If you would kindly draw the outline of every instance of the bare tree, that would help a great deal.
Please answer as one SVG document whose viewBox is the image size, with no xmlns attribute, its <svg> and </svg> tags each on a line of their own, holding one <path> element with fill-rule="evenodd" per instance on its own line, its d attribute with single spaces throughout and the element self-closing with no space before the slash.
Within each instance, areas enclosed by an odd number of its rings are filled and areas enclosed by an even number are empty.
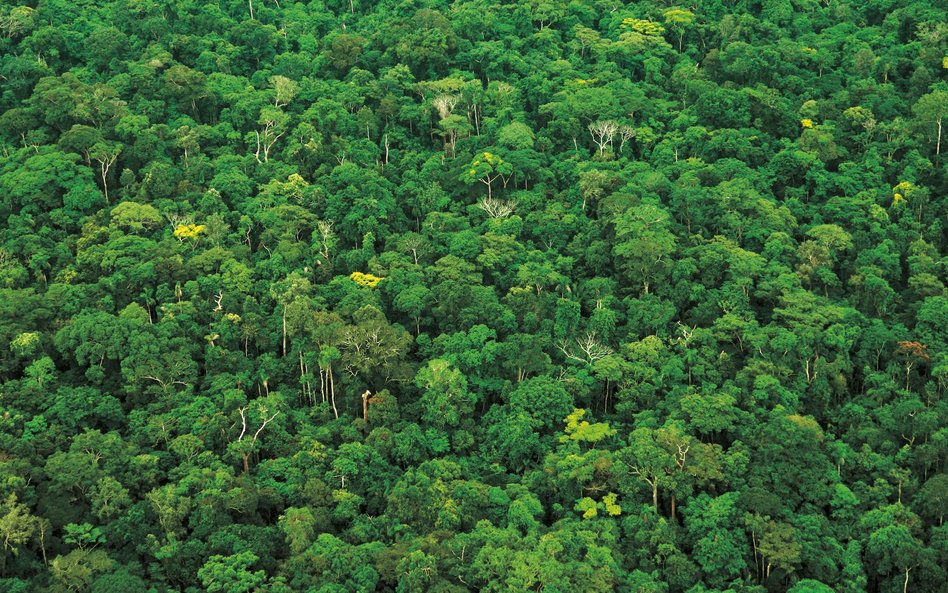
<svg viewBox="0 0 948 593">
<path fill-rule="evenodd" d="M 502 200 L 488 197 L 482 199 L 477 203 L 477 207 L 484 211 L 490 218 L 507 218 L 515 212 L 517 203 L 515 200 Z"/>
<path fill-rule="evenodd" d="M 316 222 L 316 239 L 319 244 L 319 249 L 320 255 L 325 259 L 327 264 L 331 264 L 330 255 L 330 250 L 335 244 L 336 240 L 336 236 L 333 230 L 334 222 L 327 220 L 321 220 Z"/>
<path fill-rule="evenodd" d="M 452 118 L 453 112 L 460 100 L 460 96 L 456 95 L 445 95 L 438 95 L 432 102 L 432 104 L 438 113 L 442 130 L 442 135 L 444 139 L 445 157 L 450 153 L 453 157 L 454 151 L 454 147 L 464 126 L 459 125 L 461 118 Z"/>
<path fill-rule="evenodd" d="M 256 136 L 256 146 L 255 156 L 258 163 L 264 162 L 268 162 L 269 154 L 276 143 L 286 132 L 285 126 L 287 118 L 286 114 L 274 107 L 267 107 L 262 110 L 259 120 L 262 129 L 254 132 Z M 261 151 L 263 155 L 263 161 L 261 161 Z"/>
<path fill-rule="evenodd" d="M 611 120 L 601 120 L 589 124 L 588 128 L 593 140 L 599 148 L 599 155 L 602 156 L 607 145 L 612 146 L 613 139 L 619 128 L 618 124 Z"/>
<path fill-rule="evenodd" d="M 432 102 L 432 104 L 438 112 L 440 119 L 444 119 L 450 116 L 457 105 L 460 99 L 458 95 L 450 95 L 444 94 L 436 97 Z"/>
<path fill-rule="evenodd" d="M 99 170 L 106 202 L 109 203 L 109 195 L 107 181 L 107 176 L 110 169 L 117 159 L 121 151 L 121 146 L 117 145 L 108 145 L 100 143 L 92 147 L 90 154 L 93 159 L 99 163 Z"/>
<path fill-rule="evenodd" d="M 625 143 L 629 140 L 635 137 L 636 133 L 634 129 L 631 126 L 623 125 L 618 127 L 618 131 L 620 138 L 620 143 L 619 151 L 620 155 Z"/>
<path fill-rule="evenodd" d="M 279 413 L 278 410 L 268 417 L 267 416 L 268 411 L 265 405 L 261 405 L 258 409 L 261 416 L 261 424 L 254 433 L 247 446 L 241 449 L 243 468 L 245 472 L 249 472 L 249 458 L 260 435 L 267 425 L 274 420 Z M 242 442 L 247 434 L 248 429 L 246 413 L 247 407 L 237 408 L 241 419 L 242 428 L 240 434 L 237 439 L 238 443 Z"/>
<path fill-rule="evenodd" d="M 568 359 L 590 365 L 614 353 L 613 349 L 599 341 L 595 332 L 588 332 L 584 337 L 574 339 L 576 350 L 565 340 L 556 346 L 564 355 Z"/>
</svg>

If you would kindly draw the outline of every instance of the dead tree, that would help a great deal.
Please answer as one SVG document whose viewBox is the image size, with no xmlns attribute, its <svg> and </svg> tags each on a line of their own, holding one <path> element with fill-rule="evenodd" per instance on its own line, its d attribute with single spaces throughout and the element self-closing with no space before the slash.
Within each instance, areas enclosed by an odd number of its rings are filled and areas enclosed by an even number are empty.
<svg viewBox="0 0 948 593">
<path fill-rule="evenodd" d="M 241 453 L 244 473 L 249 471 L 249 459 L 255 445 L 260 435 L 265 428 L 279 414 L 278 410 L 267 418 L 267 408 L 262 405 L 259 408 L 262 420 L 260 425 L 255 432 L 247 445 L 241 448 Z M 241 432 L 237 439 L 237 443 L 242 443 L 247 435 L 248 427 L 246 413 L 247 407 L 245 406 L 237 409 L 240 415 L 242 427 Z"/>
</svg>

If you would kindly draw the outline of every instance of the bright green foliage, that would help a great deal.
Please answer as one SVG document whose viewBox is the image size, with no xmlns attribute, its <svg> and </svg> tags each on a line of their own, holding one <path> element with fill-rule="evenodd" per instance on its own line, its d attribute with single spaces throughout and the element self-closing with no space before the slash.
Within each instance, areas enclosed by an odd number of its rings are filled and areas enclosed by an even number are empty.
<svg viewBox="0 0 948 593">
<path fill-rule="evenodd" d="M 0 536 L 2 536 L 4 554 L 18 554 L 20 547 L 27 543 L 33 535 L 37 527 L 35 518 L 30 515 L 28 507 L 18 501 L 16 495 L 11 493 L 0 508 Z"/>
<path fill-rule="evenodd" d="M 10 350 L 19 356 L 25 357 L 29 357 L 36 353 L 39 349 L 41 336 L 38 332 L 25 332 L 16 336 L 10 343 Z"/>
<path fill-rule="evenodd" d="M 464 416 L 470 413 L 473 409 L 476 399 L 474 395 L 468 391 L 467 382 L 464 376 L 459 370 L 452 368 L 448 361 L 439 359 L 430 360 L 426 368 L 421 369 L 416 377 L 416 384 L 425 391 L 421 401 L 424 412 L 424 418 L 437 427 L 456 426 Z"/>
<path fill-rule="evenodd" d="M 76 545 L 81 549 L 94 546 L 105 542 L 105 538 L 100 529 L 88 523 L 78 524 L 69 524 L 63 527 L 64 533 L 63 541 L 68 544 Z"/>
<path fill-rule="evenodd" d="M 788 593 L 834 593 L 833 589 L 817 580 L 811 579 L 802 579 L 796 583 L 793 587 L 789 589 Z"/>
<path fill-rule="evenodd" d="M 583 418 L 588 411 L 584 409 L 574 409 L 574 411 L 563 420 L 566 422 L 565 433 L 563 439 L 594 444 L 606 438 L 616 434 L 616 430 L 609 427 L 608 423 L 591 423 Z"/>
<path fill-rule="evenodd" d="M 661 208 L 650 205 L 643 205 L 630 207 L 615 221 L 616 241 L 613 250 L 621 268 L 630 282 L 639 281 L 643 286 L 644 293 L 649 293 L 651 286 L 664 277 L 664 271 L 668 269 L 670 262 L 669 257 L 674 251 L 677 241 L 668 226 L 668 214 Z"/>
<path fill-rule="evenodd" d="M 249 593 L 258 589 L 265 579 L 263 571 L 252 571 L 251 567 L 257 562 L 258 557 L 248 550 L 234 555 L 226 556 L 217 555 L 211 556 L 197 574 L 208 593 Z"/>
<path fill-rule="evenodd" d="M 622 21 L 622 26 L 632 30 L 643 35 L 654 36 L 658 36 L 664 33 L 664 28 L 660 25 L 650 20 L 634 18 L 627 18 Z"/>
<path fill-rule="evenodd" d="M 603 497 L 602 501 L 598 502 L 591 498 L 585 497 L 578 502 L 574 508 L 582 513 L 582 518 L 587 519 L 592 518 L 597 516 L 601 510 L 610 516 L 619 516 L 622 512 L 622 507 L 616 502 L 617 496 L 615 493 L 609 493 Z"/>
</svg>

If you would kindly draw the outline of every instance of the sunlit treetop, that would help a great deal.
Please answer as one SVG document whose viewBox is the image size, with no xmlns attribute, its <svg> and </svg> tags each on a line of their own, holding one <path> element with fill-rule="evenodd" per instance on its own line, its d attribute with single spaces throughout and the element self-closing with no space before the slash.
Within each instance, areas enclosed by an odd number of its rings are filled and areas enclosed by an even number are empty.
<svg viewBox="0 0 948 593">
<path fill-rule="evenodd" d="M 914 189 L 914 185 L 910 182 L 905 181 L 901 182 L 893 188 L 893 205 L 901 203 L 907 200 Z"/>
<path fill-rule="evenodd" d="M 578 408 L 566 417 L 565 435 L 561 440 L 570 441 L 568 440 L 595 443 L 616 434 L 616 430 L 610 427 L 608 423 L 591 423 L 587 420 L 582 420 L 588 411 Z"/>
<path fill-rule="evenodd" d="M 660 24 L 650 20 L 631 18 L 627 18 L 622 21 L 622 26 L 632 30 L 643 35 L 652 36 L 660 36 L 665 32 L 665 28 Z"/>
<path fill-rule="evenodd" d="M 350 274 L 350 279 L 361 286 L 372 288 L 376 287 L 383 278 L 357 271 Z"/>
<path fill-rule="evenodd" d="M 174 228 L 174 236 L 180 239 L 195 239 L 200 235 L 206 231 L 206 226 L 198 224 L 180 224 Z"/>
</svg>

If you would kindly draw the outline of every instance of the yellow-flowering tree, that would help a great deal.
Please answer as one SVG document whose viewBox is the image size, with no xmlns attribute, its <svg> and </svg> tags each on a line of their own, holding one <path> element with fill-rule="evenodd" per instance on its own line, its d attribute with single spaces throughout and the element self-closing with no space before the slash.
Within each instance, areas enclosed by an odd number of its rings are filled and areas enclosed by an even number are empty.
<svg viewBox="0 0 948 593">
<path fill-rule="evenodd" d="M 461 176 L 460 180 L 469 185 L 479 181 L 487 186 L 488 190 L 488 198 L 492 198 L 492 183 L 500 178 L 505 188 L 513 169 L 512 165 L 503 160 L 501 157 L 490 152 L 485 151 L 475 156 L 470 165 Z"/>
<path fill-rule="evenodd" d="M 183 241 L 187 239 L 196 240 L 200 235 L 206 231 L 206 226 L 198 224 L 180 224 L 175 227 L 173 235 L 181 241 Z"/>
<path fill-rule="evenodd" d="M 357 271 L 352 273 L 349 278 L 361 286 L 372 288 L 376 287 L 383 278 Z"/>
<path fill-rule="evenodd" d="M 631 18 L 627 18 L 622 21 L 622 26 L 642 35 L 649 36 L 660 36 L 666 31 L 660 24 L 650 20 Z"/>
</svg>

